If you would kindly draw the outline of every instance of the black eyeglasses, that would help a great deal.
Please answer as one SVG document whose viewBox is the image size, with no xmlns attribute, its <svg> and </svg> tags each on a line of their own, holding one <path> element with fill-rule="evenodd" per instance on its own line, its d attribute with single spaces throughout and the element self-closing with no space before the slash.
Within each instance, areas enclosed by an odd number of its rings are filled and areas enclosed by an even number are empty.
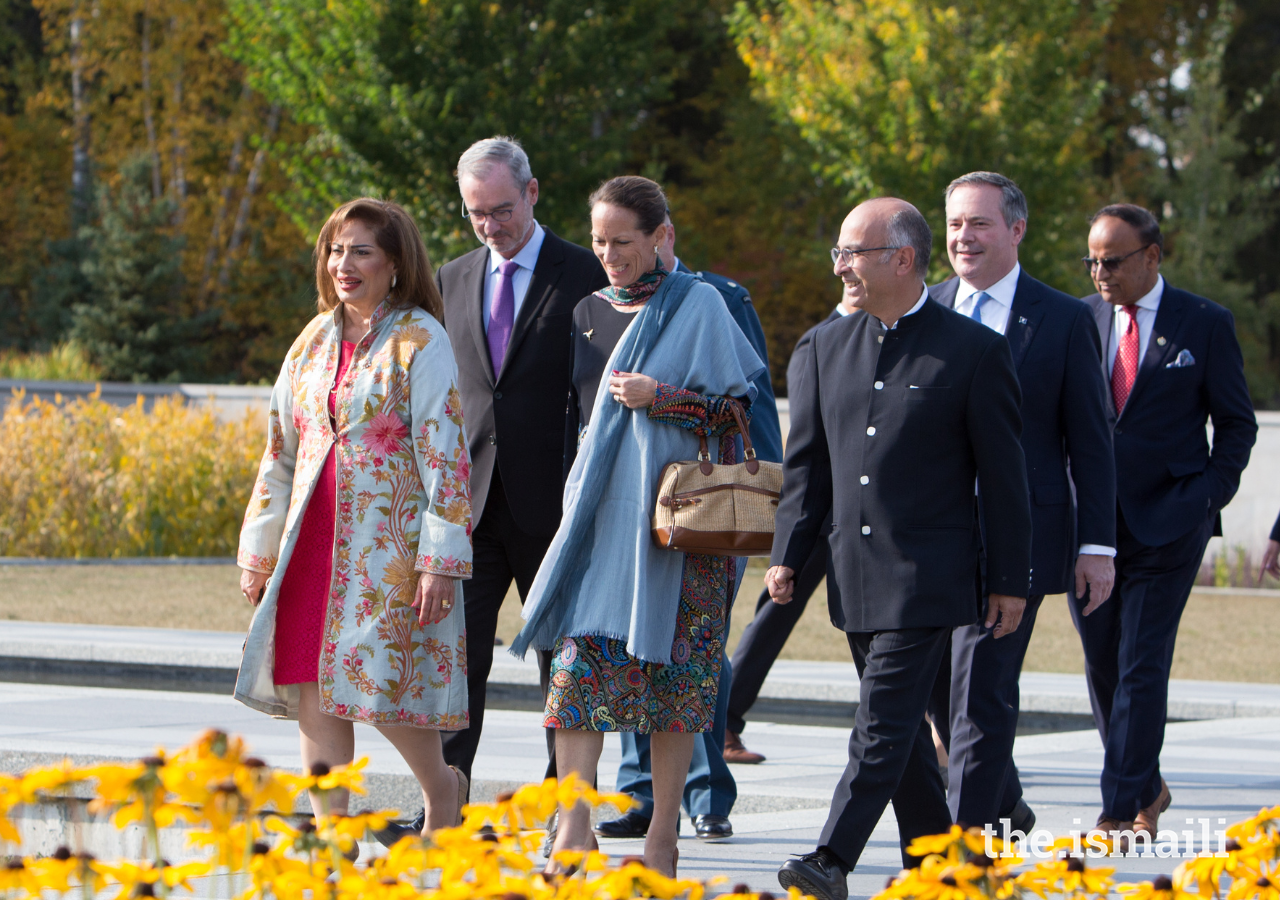
<svg viewBox="0 0 1280 900">
<path fill-rule="evenodd" d="M 499 223 L 505 223 L 511 220 L 516 206 L 520 201 L 514 203 L 488 211 L 468 210 L 464 202 L 462 208 L 461 217 L 480 223 L 489 219 Z M 520 200 L 525 198 L 525 188 L 520 191 Z"/>
<path fill-rule="evenodd" d="M 892 251 L 902 248 L 896 246 L 894 247 L 862 248 L 858 249 L 852 248 L 831 248 L 830 252 L 833 264 L 842 261 L 847 265 L 852 265 L 853 258 L 858 255 L 878 251 Z"/>
<path fill-rule="evenodd" d="M 1122 256 L 1101 258 L 1084 257 L 1080 260 L 1091 273 L 1099 266 L 1110 272 L 1114 273 L 1121 264 L 1130 257 L 1142 252 L 1149 248 L 1153 244 L 1148 244 Z"/>
</svg>

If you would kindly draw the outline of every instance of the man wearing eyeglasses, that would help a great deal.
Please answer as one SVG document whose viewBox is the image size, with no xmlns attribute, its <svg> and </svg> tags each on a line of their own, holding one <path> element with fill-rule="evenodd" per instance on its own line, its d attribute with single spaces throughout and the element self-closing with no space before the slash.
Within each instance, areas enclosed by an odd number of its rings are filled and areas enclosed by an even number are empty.
<svg viewBox="0 0 1280 900">
<path fill-rule="evenodd" d="M 1129 830 L 1156 838 L 1159 815 L 1170 805 L 1171 793 L 1158 768 L 1165 723 L 1168 679 L 1178 625 L 1211 533 L 1221 535 L 1220 511 L 1235 493 L 1258 432 L 1231 313 L 1220 305 L 1167 284 L 1159 272 L 1164 243 L 1157 219 L 1145 209 L 1128 203 L 1105 206 L 1091 219 L 1086 266 L 1099 292 L 1084 299 L 1092 308 L 1102 347 L 1117 474 L 1117 546 L 1115 591 L 1111 601 L 1091 611 L 1082 597 L 1070 596 L 1070 607 L 1084 647 L 1087 677 L 1096 723 L 1106 749 L 1101 784 L 1103 804 L 1096 831 Z M 1206 437 L 1206 423 L 1213 421 L 1212 449 Z"/>
<path fill-rule="evenodd" d="M 828 594 L 832 623 L 845 632 L 860 677 L 860 693 L 848 758 L 815 850 L 781 865 L 779 882 L 825 900 L 846 900 L 847 874 L 856 864 L 887 804 L 893 802 L 906 866 L 919 862 L 905 853 L 913 838 L 948 831 L 951 820 L 925 711 L 952 629 L 976 621 L 980 532 L 990 593 L 986 623 L 1000 639 L 1017 632 L 1030 581 L 1031 525 L 1019 410 L 1021 395 L 1007 341 L 991 330 L 929 300 L 924 281 L 933 240 L 928 224 L 914 207 L 899 199 L 878 198 L 856 207 L 842 224 L 834 271 L 854 312 L 815 331 L 797 395 L 791 398 L 791 427 L 767 586 L 775 603 L 791 602 L 796 580 L 830 515 Z M 984 504 L 979 517 L 974 494 L 975 478 L 983 484 Z"/>
<path fill-rule="evenodd" d="M 1071 584 L 1093 609 L 1109 599 L 1114 578 L 1115 532 L 1115 471 L 1100 363 L 1102 351 L 1089 306 L 1032 278 L 1019 264 L 1018 249 L 1029 221 L 1026 198 L 1013 180 L 997 173 L 979 171 L 956 178 L 945 190 L 946 248 L 956 277 L 930 288 L 931 298 L 1007 337 L 1021 387 L 1022 445 L 1026 457 L 1032 519 L 1032 580 L 1026 610 L 1018 632 L 1000 641 L 979 622 L 953 631 L 949 673 L 944 663 L 942 701 L 930 708 L 949 748 L 949 804 L 954 821 L 998 828 L 1000 818 L 1009 818 L 1012 829 L 1030 834 L 1036 817 L 1025 801 L 1012 754 L 1019 713 L 1019 676 L 1039 607 L 1046 594 L 1063 594 Z"/>
<path fill-rule="evenodd" d="M 558 237 L 534 218 L 540 187 L 520 142 L 508 137 L 497 137 L 475 142 L 459 159 L 457 175 L 465 216 L 483 246 L 439 268 L 437 279 L 444 299 L 446 326 L 457 362 L 471 461 L 474 578 L 464 583 L 471 727 L 444 735 L 445 759 L 469 776 L 483 725 L 487 680 L 492 664 L 498 612 L 513 580 L 523 601 L 559 522 L 566 405 L 570 381 L 570 343 L 573 309 L 580 299 L 609 283 L 594 253 Z M 539 653 L 540 679 L 544 695 L 548 684 L 550 653 Z M 548 731 L 549 756 L 555 747 Z M 553 758 L 547 774 L 555 775 Z"/>
</svg>

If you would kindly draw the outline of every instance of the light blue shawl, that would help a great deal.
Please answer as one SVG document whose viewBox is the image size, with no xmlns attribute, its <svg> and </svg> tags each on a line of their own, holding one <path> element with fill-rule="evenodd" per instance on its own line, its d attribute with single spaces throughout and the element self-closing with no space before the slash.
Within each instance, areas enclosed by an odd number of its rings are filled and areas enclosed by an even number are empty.
<svg viewBox="0 0 1280 900">
<path fill-rule="evenodd" d="M 511 653 L 522 658 L 529 647 L 551 650 L 561 636 L 599 635 L 626 641 L 631 656 L 650 662 L 670 664 L 685 554 L 656 548 L 650 536 L 651 515 L 661 470 L 670 462 L 697 458 L 698 439 L 691 431 L 651 421 L 643 409 L 632 410 L 615 401 L 607 390 L 598 390 L 589 425 L 565 486 L 562 520 L 523 606 L 526 624 L 512 644 Z M 765 368 L 714 288 L 689 274 L 672 273 L 628 326 L 605 369 L 640 373 L 664 383 L 706 395 L 750 396 L 755 390 L 751 382 Z"/>
</svg>

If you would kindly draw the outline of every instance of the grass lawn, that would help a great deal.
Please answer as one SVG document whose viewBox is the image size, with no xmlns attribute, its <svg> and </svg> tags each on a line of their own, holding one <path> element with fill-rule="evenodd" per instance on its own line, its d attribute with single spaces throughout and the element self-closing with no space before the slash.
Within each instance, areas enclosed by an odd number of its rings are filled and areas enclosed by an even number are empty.
<svg viewBox="0 0 1280 900">
<path fill-rule="evenodd" d="M 245 630 L 251 611 L 238 592 L 238 569 L 232 566 L 106 566 L 0 567 L 0 619 L 235 631 Z M 1280 683 L 1280 597 L 1192 595 L 1182 620 L 1172 672 L 1174 678 Z M 1046 598 L 1038 619 L 1025 666 L 1030 671 L 1083 672 L 1083 656 L 1062 595 Z M 825 589 L 820 586 L 783 652 L 783 658 L 850 661 L 846 640 L 827 621 Z M 739 598 L 730 638 L 731 651 L 749 620 L 762 585 L 763 567 L 753 560 Z M 500 616 L 498 634 L 508 644 L 520 627 L 518 598 L 512 590 Z"/>
</svg>

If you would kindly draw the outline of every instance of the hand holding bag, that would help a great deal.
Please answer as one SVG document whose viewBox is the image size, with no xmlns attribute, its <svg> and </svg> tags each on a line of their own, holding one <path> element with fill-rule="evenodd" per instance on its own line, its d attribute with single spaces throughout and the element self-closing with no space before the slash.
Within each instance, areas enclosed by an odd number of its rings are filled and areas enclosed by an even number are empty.
<svg viewBox="0 0 1280 900">
<path fill-rule="evenodd" d="M 665 467 L 660 477 L 651 530 L 654 542 L 662 549 L 719 556 L 768 556 L 772 549 L 775 516 L 782 484 L 782 465 L 758 460 L 752 446 L 742 406 L 735 399 L 729 403 L 743 439 L 745 462 L 731 465 L 713 465 L 706 437 L 701 435 L 698 460 L 674 462 Z"/>
</svg>

